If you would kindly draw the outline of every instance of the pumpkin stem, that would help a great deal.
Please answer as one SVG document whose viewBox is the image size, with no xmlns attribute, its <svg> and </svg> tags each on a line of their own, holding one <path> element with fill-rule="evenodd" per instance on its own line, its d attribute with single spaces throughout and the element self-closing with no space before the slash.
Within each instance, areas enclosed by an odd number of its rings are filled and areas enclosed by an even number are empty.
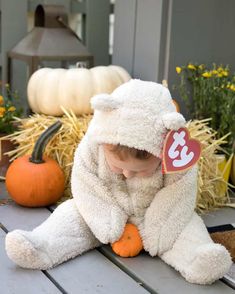
<svg viewBox="0 0 235 294">
<path fill-rule="evenodd" d="M 44 151 L 47 144 L 54 134 L 59 130 L 62 125 L 63 124 L 59 121 L 57 121 L 45 130 L 40 136 L 36 142 L 31 156 L 29 159 L 30 162 L 37 164 L 44 163 L 43 156 Z"/>
</svg>

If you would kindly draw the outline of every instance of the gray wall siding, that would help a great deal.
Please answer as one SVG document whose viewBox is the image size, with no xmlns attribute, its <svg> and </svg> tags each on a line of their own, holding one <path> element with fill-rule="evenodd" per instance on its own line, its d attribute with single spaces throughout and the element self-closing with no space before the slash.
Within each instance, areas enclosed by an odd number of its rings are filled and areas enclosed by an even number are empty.
<svg viewBox="0 0 235 294">
<path fill-rule="evenodd" d="M 145 1 L 139 0 L 137 2 L 136 27 L 135 45 L 134 56 L 134 60 L 133 75 L 138 78 L 142 77 L 143 79 L 150 80 L 158 80 L 158 73 L 160 53 L 161 36 L 162 10 L 162 0 L 149 0 Z"/>
<path fill-rule="evenodd" d="M 235 48 L 234 34 L 235 28 L 235 0 L 229 0 L 224 1 L 218 0 L 168 0 L 116 0 L 115 23 L 113 60 L 116 64 L 120 64 L 130 72 L 133 77 L 160 82 L 164 79 L 168 80 L 170 89 L 175 97 L 176 93 L 172 90 L 172 86 L 177 83 L 179 78 L 174 67 L 193 62 L 211 64 L 214 62 L 218 64 L 230 65 L 232 71 L 235 71 L 235 60 L 234 56 Z"/>
<path fill-rule="evenodd" d="M 129 73 L 133 74 L 134 58 L 135 41 L 136 19 L 136 6 L 137 0 L 116 0 L 115 9 L 114 33 L 113 56 L 112 63 L 117 64 L 124 67 Z"/>
<path fill-rule="evenodd" d="M 233 72 L 235 69 L 235 60 L 234 56 L 235 48 L 235 42 L 233 38 L 235 27 L 235 19 L 234 15 L 235 7 L 235 0 L 229 0 L 224 1 L 216 0 L 200 0 L 194 1 L 190 0 L 173 0 L 170 45 L 168 72 L 167 78 L 169 82 L 169 86 L 173 95 L 179 100 L 182 110 L 187 116 L 186 111 L 183 107 L 184 103 L 180 99 L 177 92 L 171 87 L 179 82 L 179 78 L 175 70 L 176 66 L 184 65 L 190 62 L 196 62 L 210 65 L 214 63 L 226 65 L 229 64 Z"/>
<path fill-rule="evenodd" d="M 0 25 L 1 42 L 0 46 L 1 54 L 1 80 L 6 83 L 7 79 L 7 51 L 11 49 L 15 44 L 17 42 L 22 39 L 25 34 L 27 30 L 27 0 L 21 0 L 20 5 L 16 5 L 19 0 L 1 0 L 0 5 L 1 16 Z M 13 69 L 16 71 L 22 71 L 22 65 Z"/>
<path fill-rule="evenodd" d="M 123 66 L 131 75 L 137 78 L 157 80 L 158 78 L 158 71 L 160 59 L 161 41 L 160 43 L 162 26 L 161 26 L 163 11 L 163 0 L 149 0 L 145 1 L 141 0 L 116 0 L 115 9 L 114 38 L 114 47 L 112 63 Z"/>
<path fill-rule="evenodd" d="M 116 0 L 115 9 L 114 43 L 113 58 L 113 63 L 118 64 L 126 68 L 133 77 L 149 80 L 157 80 L 159 77 L 159 67 L 163 67 L 162 58 L 162 51 L 165 46 L 166 38 L 166 34 L 162 34 L 162 29 L 166 30 L 164 25 L 163 27 L 161 22 L 165 22 L 166 18 L 162 19 L 166 12 L 165 6 L 168 6 L 168 0 L 163 1 L 161 0 Z"/>
<path fill-rule="evenodd" d="M 85 42 L 88 49 L 94 56 L 95 65 L 108 65 L 109 63 L 109 23 L 110 5 L 109 0 L 101 0 L 97 1 L 91 0 L 86 0 L 86 40 Z"/>
</svg>

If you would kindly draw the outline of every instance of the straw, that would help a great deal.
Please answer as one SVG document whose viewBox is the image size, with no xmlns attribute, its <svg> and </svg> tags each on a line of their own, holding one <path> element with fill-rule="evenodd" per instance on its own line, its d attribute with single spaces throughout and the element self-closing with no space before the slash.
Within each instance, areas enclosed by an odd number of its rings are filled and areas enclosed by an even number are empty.
<svg viewBox="0 0 235 294">
<path fill-rule="evenodd" d="M 205 119 L 203 120 L 194 120 L 187 123 L 187 128 L 189 129 L 191 137 L 197 139 L 201 142 L 202 150 L 201 157 L 198 164 L 198 187 L 196 209 L 198 213 L 207 212 L 221 207 L 227 205 L 231 202 L 229 195 L 229 192 L 227 188 L 227 184 L 223 178 L 223 171 L 221 172 L 218 168 L 218 164 L 217 153 L 223 151 L 221 144 L 226 143 L 226 138 L 229 134 L 218 139 L 217 137 L 217 132 L 212 129 L 208 125 L 210 119 Z"/>
<path fill-rule="evenodd" d="M 226 205 L 235 206 L 231 202 L 227 189 L 226 193 L 221 193 L 221 186 L 227 185 L 224 181 L 221 173 L 217 167 L 218 161 L 216 155 L 217 152 L 223 150 L 221 145 L 226 142 L 227 135 L 218 139 L 216 132 L 208 126 L 209 118 L 202 120 L 194 120 L 186 123 L 192 138 L 198 139 L 201 143 L 202 149 L 201 157 L 199 161 L 198 178 L 198 188 L 196 210 L 200 213 L 218 208 Z M 77 117 L 73 112 L 63 109 L 64 114 L 60 119 L 62 123 L 62 127 L 48 144 L 45 151 L 45 154 L 57 160 L 64 172 L 66 181 L 66 187 L 64 197 L 59 201 L 61 202 L 71 197 L 70 180 L 74 154 L 76 147 L 83 137 L 86 131 L 92 115 L 82 115 Z M 17 143 L 18 147 L 14 150 L 7 153 L 13 160 L 18 157 L 32 152 L 35 143 L 41 133 L 58 119 L 57 117 L 49 116 L 38 114 L 34 114 L 28 118 L 16 120 L 20 122 L 20 130 L 8 136 L 12 141 Z"/>
<path fill-rule="evenodd" d="M 71 175 L 71 170 L 73 163 L 73 156 L 78 144 L 83 137 L 88 127 L 92 115 L 83 115 L 76 117 L 72 111 L 63 110 L 65 114 L 60 119 L 62 125 L 61 129 L 55 134 L 46 147 L 44 154 L 54 159 L 58 162 L 65 174 L 65 190 L 63 198 L 60 200 L 61 202 L 71 197 L 70 181 Z M 6 137 L 17 144 L 17 148 L 7 153 L 11 161 L 23 155 L 32 153 L 34 145 L 41 133 L 51 125 L 58 120 L 58 118 L 41 114 L 35 114 L 27 118 L 17 120 L 20 124 L 20 130 Z"/>
</svg>

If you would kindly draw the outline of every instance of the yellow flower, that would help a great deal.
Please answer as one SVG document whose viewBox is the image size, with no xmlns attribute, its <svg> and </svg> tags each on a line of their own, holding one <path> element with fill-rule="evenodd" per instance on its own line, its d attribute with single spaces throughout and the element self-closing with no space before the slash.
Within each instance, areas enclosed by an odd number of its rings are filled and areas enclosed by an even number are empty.
<svg viewBox="0 0 235 294">
<path fill-rule="evenodd" d="M 206 65 L 203 64 L 199 65 L 198 69 L 199 68 L 201 70 L 203 70 L 205 66 Z"/>
<path fill-rule="evenodd" d="M 0 105 L 3 105 L 4 103 L 4 99 L 2 95 L 0 95 Z"/>
<path fill-rule="evenodd" d="M 6 110 L 5 107 L 0 107 L 0 115 L 2 118 Z"/>
<path fill-rule="evenodd" d="M 235 85 L 233 84 L 230 86 L 230 90 L 235 91 Z"/>
<path fill-rule="evenodd" d="M 222 71 L 222 75 L 226 77 L 228 76 L 228 71 Z"/>
<path fill-rule="evenodd" d="M 188 66 L 188 69 L 195 70 L 196 70 L 196 67 L 192 64 L 188 64 L 187 68 Z"/>
<path fill-rule="evenodd" d="M 179 68 L 177 65 L 176 70 L 177 74 L 180 74 L 182 70 L 180 66 Z"/>
<path fill-rule="evenodd" d="M 212 76 L 211 72 L 204 72 L 202 75 L 203 77 L 210 78 Z"/>
<path fill-rule="evenodd" d="M 224 71 L 224 70 L 221 66 L 217 68 L 218 72 L 220 72 Z"/>
<path fill-rule="evenodd" d="M 16 110 L 17 109 L 13 106 L 12 106 L 8 108 L 8 111 L 12 112 Z"/>
<path fill-rule="evenodd" d="M 219 74 L 218 73 L 218 71 L 216 70 L 212 70 L 212 72 L 211 73 L 215 75 Z"/>
</svg>

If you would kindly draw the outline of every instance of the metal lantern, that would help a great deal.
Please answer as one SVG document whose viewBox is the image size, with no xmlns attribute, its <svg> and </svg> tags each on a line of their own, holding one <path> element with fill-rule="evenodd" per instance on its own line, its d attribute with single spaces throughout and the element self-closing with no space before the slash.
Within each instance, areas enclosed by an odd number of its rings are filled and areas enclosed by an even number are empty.
<svg viewBox="0 0 235 294">
<path fill-rule="evenodd" d="M 29 69 L 28 72 L 28 79 L 38 68 L 48 66 L 48 62 L 56 62 L 60 64 L 58 67 L 68 68 L 77 63 L 80 62 L 84 63 L 88 68 L 93 66 L 93 56 L 88 51 L 76 34 L 68 26 L 68 17 L 64 7 L 60 5 L 38 5 L 35 11 L 35 26 L 13 49 L 8 52 L 8 82 L 11 83 L 12 73 L 12 60 L 15 59 L 21 60 L 27 63 Z"/>
</svg>

